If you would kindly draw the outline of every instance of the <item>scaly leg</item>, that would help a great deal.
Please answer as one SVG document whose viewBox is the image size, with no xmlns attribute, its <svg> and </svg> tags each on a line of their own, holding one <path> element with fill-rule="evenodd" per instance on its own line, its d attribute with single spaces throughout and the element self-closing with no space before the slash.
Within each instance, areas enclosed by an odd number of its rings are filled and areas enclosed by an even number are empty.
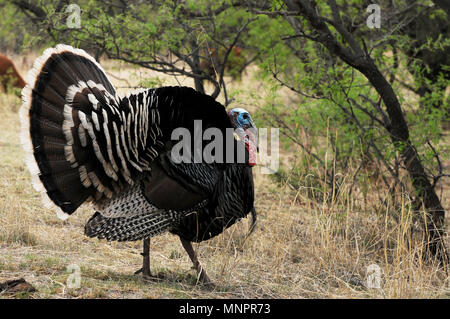
<svg viewBox="0 0 450 319">
<path fill-rule="evenodd" d="M 207 275 L 206 272 L 201 265 L 194 250 L 190 241 L 185 240 L 180 237 L 181 242 L 184 248 L 188 254 L 190 258 L 193 263 L 194 267 L 199 275 L 199 280 L 205 284 L 212 286 L 213 284 Z"/>
<path fill-rule="evenodd" d="M 152 276 L 150 269 L 150 238 L 147 238 L 143 240 L 143 251 L 141 254 L 143 257 L 143 264 L 142 268 L 136 271 L 135 274 L 138 274 L 142 272 L 144 278 L 151 278 Z"/>
</svg>

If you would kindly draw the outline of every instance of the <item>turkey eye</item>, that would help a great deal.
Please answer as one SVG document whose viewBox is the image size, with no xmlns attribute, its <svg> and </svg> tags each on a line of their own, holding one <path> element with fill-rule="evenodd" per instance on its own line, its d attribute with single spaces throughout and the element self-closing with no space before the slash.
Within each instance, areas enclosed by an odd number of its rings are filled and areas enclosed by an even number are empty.
<svg viewBox="0 0 450 319">
<path fill-rule="evenodd" d="M 244 114 L 243 117 L 245 119 L 249 118 L 248 117 L 248 114 Z"/>
</svg>

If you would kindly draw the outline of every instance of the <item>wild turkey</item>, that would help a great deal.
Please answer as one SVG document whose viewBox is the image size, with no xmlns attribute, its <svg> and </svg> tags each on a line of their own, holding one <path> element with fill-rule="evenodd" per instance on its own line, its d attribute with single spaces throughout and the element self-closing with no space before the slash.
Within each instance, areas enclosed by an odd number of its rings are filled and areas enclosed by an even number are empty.
<svg viewBox="0 0 450 319">
<path fill-rule="evenodd" d="M 149 254 L 149 238 L 166 231 L 178 235 L 202 280 L 209 283 L 209 278 L 200 265 L 191 244 L 212 238 L 251 212 L 253 223 L 256 219 L 252 170 L 255 160 L 255 126 L 248 112 L 243 109 L 233 109 L 227 112 L 223 106 L 212 98 L 187 87 L 166 87 L 139 90 L 125 96 L 119 96 L 100 65 L 84 51 L 63 44 L 45 51 L 35 62 L 28 75 L 26 87 L 22 91 L 23 105 L 21 109 L 22 141 L 35 188 L 43 193 L 45 202 L 59 207 L 58 214 L 64 218 L 73 213 L 84 203 L 92 203 L 96 211 L 85 225 L 85 235 L 111 241 L 131 241 L 144 239 L 144 259 L 142 271 L 145 276 L 151 276 Z M 195 136 L 197 129 L 196 120 L 201 120 L 203 133 L 210 127 L 227 137 L 231 134 L 231 148 L 224 143 L 213 155 L 222 153 L 227 160 L 196 160 L 195 154 L 206 149 L 208 141 L 193 141 L 195 148 L 185 154 L 191 161 L 176 162 L 171 154 L 177 142 L 170 137 L 176 128 L 185 128 Z M 244 149 L 244 161 L 237 161 L 240 151 Z"/>
</svg>

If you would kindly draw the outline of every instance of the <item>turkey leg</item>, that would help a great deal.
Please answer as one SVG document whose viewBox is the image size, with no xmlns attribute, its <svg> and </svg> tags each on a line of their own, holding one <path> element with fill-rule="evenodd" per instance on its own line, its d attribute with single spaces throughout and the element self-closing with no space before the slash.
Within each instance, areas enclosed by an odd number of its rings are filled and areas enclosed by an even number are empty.
<svg viewBox="0 0 450 319">
<path fill-rule="evenodd" d="M 213 285 L 211 281 L 207 275 L 206 272 L 201 265 L 194 250 L 190 241 L 185 240 L 180 237 L 181 242 L 184 248 L 188 254 L 190 258 L 193 263 L 194 267 L 199 275 L 199 280 L 205 284 L 209 285 Z"/>
<path fill-rule="evenodd" d="M 150 269 L 150 238 L 147 238 L 143 240 L 143 251 L 141 254 L 143 257 L 143 264 L 142 268 L 136 271 L 135 274 L 138 274 L 142 272 L 144 278 L 148 278 L 152 277 L 152 275 Z"/>
</svg>

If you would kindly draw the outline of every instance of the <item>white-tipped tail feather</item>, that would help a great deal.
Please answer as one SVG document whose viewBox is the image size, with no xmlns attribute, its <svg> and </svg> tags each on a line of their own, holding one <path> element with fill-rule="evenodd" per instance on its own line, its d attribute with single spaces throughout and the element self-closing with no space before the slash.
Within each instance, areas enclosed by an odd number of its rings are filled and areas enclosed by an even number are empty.
<svg viewBox="0 0 450 319">
<path fill-rule="evenodd" d="M 36 60 L 26 79 L 27 83 L 22 92 L 23 103 L 20 110 L 21 128 L 21 140 L 25 153 L 25 161 L 31 174 L 33 187 L 42 194 L 45 207 L 57 207 L 57 216 L 65 218 L 76 210 L 80 205 L 93 199 L 112 198 L 114 193 L 133 183 L 136 174 L 150 169 L 150 163 L 159 154 L 155 148 L 161 133 L 155 121 L 149 124 L 148 113 L 154 98 L 148 94 L 148 90 L 141 90 L 124 98 L 117 95 L 103 68 L 83 50 L 60 44 L 53 48 L 46 49 L 42 55 Z M 147 145 L 147 133 L 152 133 L 151 145 Z"/>
</svg>

